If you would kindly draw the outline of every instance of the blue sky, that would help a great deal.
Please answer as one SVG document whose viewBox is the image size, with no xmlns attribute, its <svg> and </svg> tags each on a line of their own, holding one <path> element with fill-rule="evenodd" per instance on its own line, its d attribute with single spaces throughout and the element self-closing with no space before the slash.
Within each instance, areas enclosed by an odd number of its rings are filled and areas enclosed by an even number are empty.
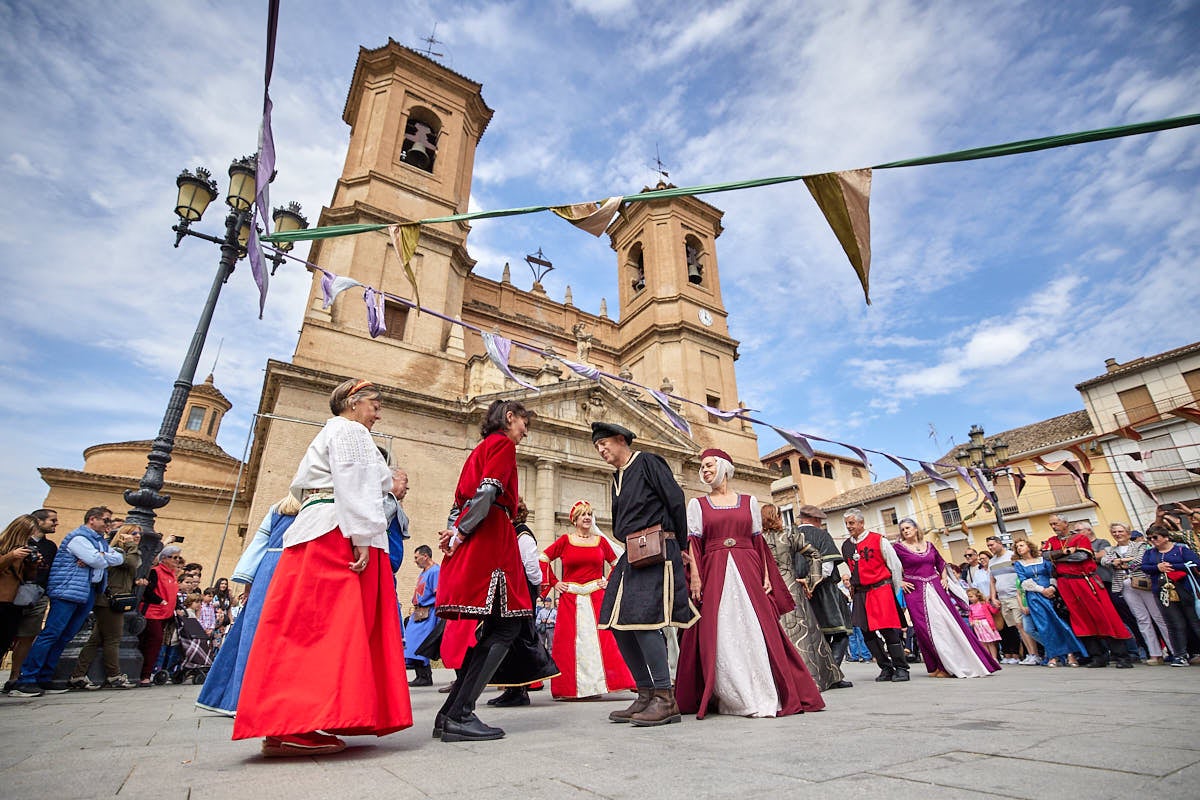
<svg viewBox="0 0 1200 800">
<path fill-rule="evenodd" d="M 314 220 L 341 170 L 348 131 L 340 117 L 358 49 L 394 39 L 417 47 L 436 22 L 445 65 L 478 81 L 496 114 L 477 152 L 473 210 L 599 198 L 652 184 L 655 146 L 678 186 L 841 169 L 1019 139 L 1200 112 L 1200 3 L 1001 2 L 631 2 L 290 2 L 283 3 L 273 89 L 278 174 L 272 200 L 300 200 Z M 1200 296 L 1200 130 L 1195 128 L 1010 158 L 876 172 L 872 198 L 872 306 L 866 307 L 845 257 L 802 185 L 793 184 L 708 197 L 726 213 L 717 252 L 731 329 L 741 342 L 740 399 L 780 425 L 905 455 L 931 459 L 977 422 L 994 432 L 1081 408 L 1074 383 L 1100 373 L 1109 355 L 1122 361 L 1194 341 Z M 216 265 L 216 248 L 194 239 L 173 250 L 174 179 L 180 168 L 205 164 L 222 177 L 229 160 L 256 148 L 266 3 L 64 2 L 0 2 L 0 259 L 12 292 L 0 309 L 0 426 L 7 456 L 1 464 L 3 519 L 38 506 L 46 494 L 37 466 L 82 467 L 82 449 L 99 442 L 153 438 Z M 224 290 L 198 377 L 206 375 L 223 340 L 216 382 L 234 403 L 218 441 L 241 456 L 267 358 L 290 358 L 308 286 L 306 273 L 286 267 L 276 276 L 262 322 L 249 270 L 243 263 Z M 546 214 L 476 222 L 468 246 L 481 274 L 496 278 L 509 260 L 519 285 L 529 286 L 521 257 L 541 247 L 557 268 L 545 282 L 554 298 L 571 284 L 576 304 L 595 312 L 603 295 L 616 314 L 615 257 L 608 246 Z M 763 453 L 782 443 L 768 430 L 759 434 Z M 198 229 L 216 232 L 220 215 L 212 209 Z"/>
</svg>

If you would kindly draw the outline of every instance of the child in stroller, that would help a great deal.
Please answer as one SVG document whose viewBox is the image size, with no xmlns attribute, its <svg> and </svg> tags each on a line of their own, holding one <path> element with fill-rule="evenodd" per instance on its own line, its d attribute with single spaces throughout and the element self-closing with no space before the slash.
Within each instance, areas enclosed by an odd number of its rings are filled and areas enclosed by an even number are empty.
<svg viewBox="0 0 1200 800">
<path fill-rule="evenodd" d="M 179 635 L 182 652 L 182 660 L 171 674 L 172 683 L 180 684 L 190 678 L 192 683 L 196 685 L 203 684 L 214 659 L 213 635 L 203 627 L 197 615 L 202 599 L 200 593 L 194 593 L 187 598 L 187 615 L 179 621 Z"/>
</svg>

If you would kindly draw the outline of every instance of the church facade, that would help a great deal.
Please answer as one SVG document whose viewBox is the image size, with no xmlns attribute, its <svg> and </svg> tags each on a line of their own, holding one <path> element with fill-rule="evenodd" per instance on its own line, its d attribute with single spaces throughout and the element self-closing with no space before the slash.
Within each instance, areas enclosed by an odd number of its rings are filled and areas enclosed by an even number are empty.
<svg viewBox="0 0 1200 800">
<path fill-rule="evenodd" d="M 409 473 L 411 488 L 405 505 L 412 522 L 412 545 L 436 543 L 436 532 L 444 526 L 460 466 L 476 443 L 483 412 L 494 399 L 518 398 L 538 415 L 518 451 L 521 491 L 531 511 L 530 523 L 544 547 L 566 527 L 570 504 L 584 497 L 596 506 L 599 526 L 607 530 L 611 473 L 590 444 L 590 422 L 602 419 L 623 424 L 638 435 L 637 448 L 663 455 L 690 497 L 702 492 L 697 473 L 700 451 L 713 445 L 730 452 L 739 470 L 734 485 L 767 501 L 774 475 L 760 465 L 756 435 L 748 423 L 721 420 L 685 403 L 678 410 L 693 427 L 690 439 L 667 423 L 654 400 L 630 386 L 584 379 L 547 357 L 514 348 L 510 367 L 541 390 L 535 393 L 506 379 L 488 360 L 480 337 L 455 324 L 389 302 L 383 310 L 387 333 L 371 338 L 360 298 L 347 291 L 325 310 L 319 273 L 315 273 L 296 349 L 290 362 L 268 361 L 247 474 L 250 529 L 285 492 L 306 447 L 329 414 L 327 398 L 334 386 L 350 376 L 373 380 L 383 394 L 383 417 L 374 430 L 378 443 Z M 617 320 L 550 299 L 536 282 L 529 292 L 511 284 L 475 275 L 468 249 L 469 225 L 462 221 L 423 226 L 413 263 L 423 306 L 494 332 L 721 409 L 739 405 L 735 369 L 738 343 L 729 336 L 714 243 L 721 232 L 721 211 L 697 199 L 686 197 L 629 204 L 605 232 L 615 252 L 620 299 Z M 476 149 L 493 113 L 483 100 L 480 85 L 391 40 L 381 48 L 361 49 L 342 118 L 351 129 L 344 170 L 318 224 L 402 223 L 466 212 Z M 314 241 L 309 260 L 335 273 L 407 298 L 413 295 L 387 236 L 376 233 Z"/>
</svg>

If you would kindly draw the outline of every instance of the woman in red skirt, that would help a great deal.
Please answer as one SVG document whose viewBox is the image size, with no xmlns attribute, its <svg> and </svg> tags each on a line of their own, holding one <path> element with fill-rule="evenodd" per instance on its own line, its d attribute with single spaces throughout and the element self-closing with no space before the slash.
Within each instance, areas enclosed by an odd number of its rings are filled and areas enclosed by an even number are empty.
<svg viewBox="0 0 1200 800">
<path fill-rule="evenodd" d="M 392 482 L 391 471 L 371 439 L 370 430 L 380 417 L 380 393 L 366 380 L 346 380 L 330 396 L 331 417 L 310 445 L 290 489 L 305 502 L 283 540 L 284 549 L 266 599 L 248 661 L 233 732 L 233 739 L 264 737 L 262 752 L 268 756 L 292 756 L 334 753 L 346 748 L 338 735 L 385 735 L 411 726 L 412 720 L 394 579 L 390 570 L 383 499 Z"/>
</svg>

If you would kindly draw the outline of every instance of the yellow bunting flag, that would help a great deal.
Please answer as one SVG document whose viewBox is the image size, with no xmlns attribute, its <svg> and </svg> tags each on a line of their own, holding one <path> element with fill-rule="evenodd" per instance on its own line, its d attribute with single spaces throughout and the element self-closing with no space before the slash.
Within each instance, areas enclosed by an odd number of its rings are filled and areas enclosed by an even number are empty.
<svg viewBox="0 0 1200 800">
<path fill-rule="evenodd" d="M 556 206 L 549 208 L 552 212 L 570 222 L 577 227 L 597 237 L 603 233 L 621 206 L 623 198 L 619 195 L 605 199 L 599 203 L 593 202 L 581 203 L 563 206 Z"/>
<path fill-rule="evenodd" d="M 420 232 L 420 226 L 416 223 L 389 226 L 388 230 L 392 243 L 402 264 L 413 291 L 417 314 L 420 314 L 420 300 L 417 280 L 411 266 L 411 260 L 416 250 Z"/>
<path fill-rule="evenodd" d="M 844 249 L 861 282 L 866 302 L 870 306 L 869 287 L 869 276 L 871 255 L 870 236 L 869 202 L 872 173 L 870 167 L 855 170 L 804 176 L 804 181 Z"/>
</svg>

